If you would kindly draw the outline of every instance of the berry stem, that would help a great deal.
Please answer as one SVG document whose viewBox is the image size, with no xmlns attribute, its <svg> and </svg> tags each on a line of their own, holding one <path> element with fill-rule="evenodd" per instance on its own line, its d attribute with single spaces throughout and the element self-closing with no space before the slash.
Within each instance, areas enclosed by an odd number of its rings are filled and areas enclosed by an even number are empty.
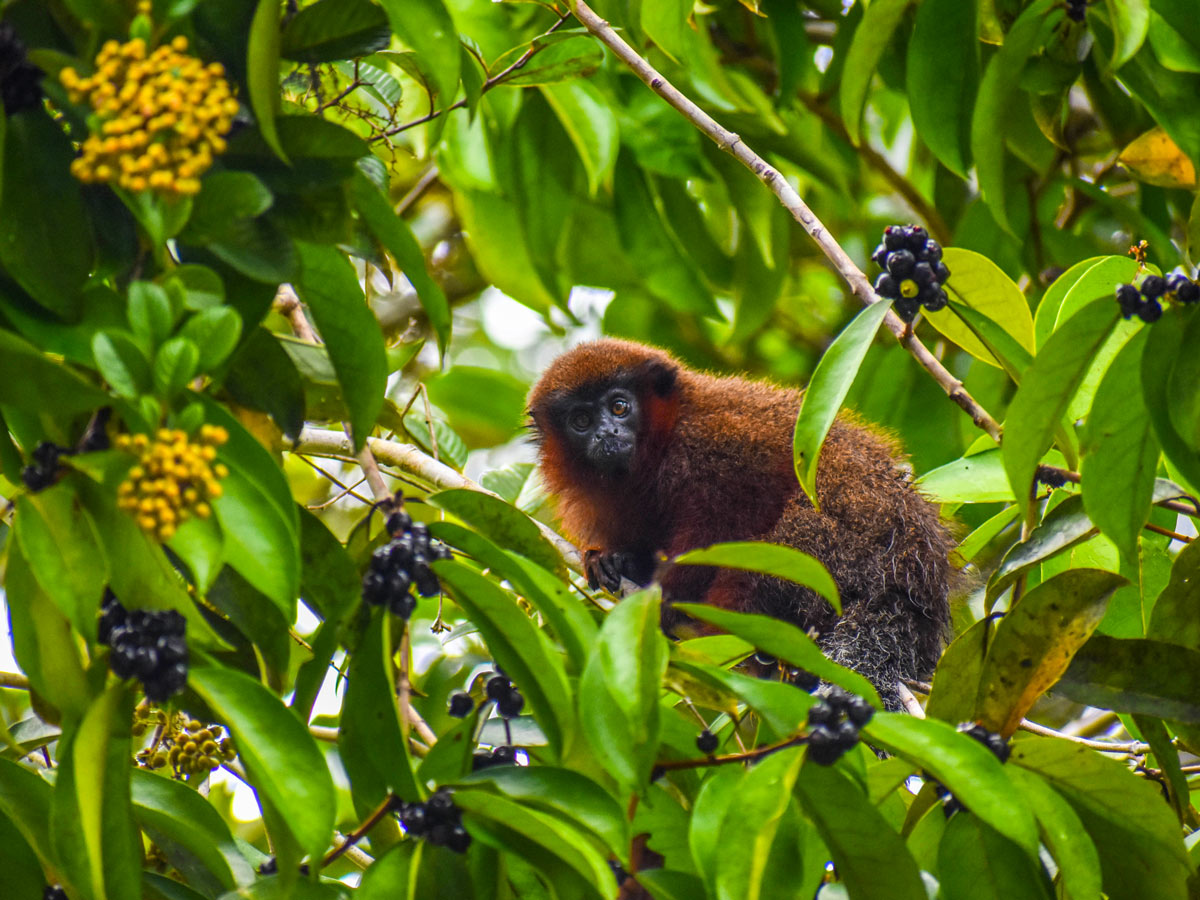
<svg viewBox="0 0 1200 900">
<path fill-rule="evenodd" d="M 373 827 L 386 816 L 396 809 L 400 799 L 395 793 L 389 793 L 384 799 L 368 816 L 363 822 L 352 831 L 346 834 L 343 842 L 329 851 L 322 861 L 321 867 L 325 868 L 360 841 L 367 833 Z"/>
</svg>

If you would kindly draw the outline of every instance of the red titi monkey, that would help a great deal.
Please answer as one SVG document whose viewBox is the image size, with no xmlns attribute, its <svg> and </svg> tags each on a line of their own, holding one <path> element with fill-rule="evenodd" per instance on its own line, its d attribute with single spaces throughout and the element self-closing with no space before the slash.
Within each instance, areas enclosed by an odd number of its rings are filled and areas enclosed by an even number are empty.
<svg viewBox="0 0 1200 900">
<path fill-rule="evenodd" d="M 669 630 L 683 618 L 669 609 L 672 601 L 704 602 L 734 610 L 769 614 L 811 630 L 829 657 L 866 675 L 892 710 L 900 707 L 896 682 L 928 676 L 937 662 L 947 627 L 951 540 L 934 507 L 911 487 L 894 442 L 845 415 L 836 421 L 822 449 L 816 483 L 821 512 L 815 510 L 797 483 L 791 450 L 800 392 L 735 377 L 717 377 L 687 369 L 662 350 L 626 341 L 602 340 L 581 345 L 557 358 L 532 389 L 529 402 L 545 482 L 558 499 L 564 530 L 585 552 L 585 566 L 590 584 L 616 591 L 623 576 L 642 586 L 653 580 L 658 558 L 723 541 L 759 540 L 792 546 L 821 560 L 836 581 L 844 607 L 840 618 L 818 594 L 797 585 L 754 573 L 695 566 L 673 568 L 661 579 L 665 598 L 664 627 Z"/>
</svg>

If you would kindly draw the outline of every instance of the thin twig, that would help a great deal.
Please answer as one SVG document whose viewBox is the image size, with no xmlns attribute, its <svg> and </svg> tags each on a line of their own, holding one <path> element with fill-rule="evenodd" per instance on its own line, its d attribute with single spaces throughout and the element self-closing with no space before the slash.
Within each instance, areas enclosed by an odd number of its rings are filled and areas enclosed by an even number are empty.
<svg viewBox="0 0 1200 900">
<path fill-rule="evenodd" d="M 13 689 L 30 690 L 30 684 L 29 680 L 24 674 L 16 672 L 0 672 L 0 687 Z"/>
<path fill-rule="evenodd" d="M 433 459 L 416 446 L 377 438 L 368 438 L 367 444 L 377 460 L 415 476 L 432 487 L 442 489 L 467 489 L 498 496 L 449 467 Z M 304 427 L 292 451 L 298 454 L 339 458 L 352 454 L 349 437 L 337 431 Z M 568 567 L 582 573 L 582 561 L 578 550 L 571 544 L 543 523 L 533 520 L 543 535 L 556 549 Z"/>
<path fill-rule="evenodd" d="M 738 135 L 726 129 L 672 85 L 627 43 L 582 0 L 571 0 L 571 8 L 576 18 L 623 62 L 651 89 L 717 144 L 719 148 L 729 153 L 753 172 L 769 188 L 818 245 L 837 271 L 864 305 L 880 302 L 866 277 L 795 190 L 778 171 L 750 149 Z M 907 334 L 906 324 L 890 309 L 883 322 L 902 345 L 933 377 L 952 400 L 971 416 L 973 423 L 999 443 L 1002 428 L 914 334 Z"/>
<path fill-rule="evenodd" d="M 741 753 L 680 760 L 668 760 L 655 763 L 654 769 L 663 771 L 682 770 L 738 763 L 751 762 L 789 747 L 803 745 L 807 740 L 807 734 L 793 736 L 776 743 L 752 749 Z"/>
<path fill-rule="evenodd" d="M 394 810 L 399 799 L 395 794 L 389 793 L 385 798 L 358 827 L 346 835 L 344 841 L 327 853 L 322 863 L 322 868 L 326 867 L 356 844 L 379 822 Z"/>
<path fill-rule="evenodd" d="M 297 338 L 312 343 L 319 343 L 318 339 L 306 317 L 301 303 L 293 288 L 288 284 L 279 285 L 273 304 L 275 309 L 288 319 Z"/>
<path fill-rule="evenodd" d="M 395 210 L 396 216 L 402 216 L 438 178 L 440 173 L 436 164 L 430 164 L 414 186 L 409 190 L 396 206 Z"/>
<path fill-rule="evenodd" d="M 1038 735 L 1062 739 L 1103 752 L 1138 755 L 1150 751 L 1150 745 L 1139 741 L 1119 742 L 1096 740 L 1075 736 L 1023 719 L 1018 727 L 1022 730 Z"/>
<path fill-rule="evenodd" d="M 1185 535 L 1147 521 L 1143 526 L 1147 530 L 1162 535 L 1167 536 L 1174 540 L 1184 543 L 1190 543 L 1195 539 L 1191 536 Z"/>
</svg>

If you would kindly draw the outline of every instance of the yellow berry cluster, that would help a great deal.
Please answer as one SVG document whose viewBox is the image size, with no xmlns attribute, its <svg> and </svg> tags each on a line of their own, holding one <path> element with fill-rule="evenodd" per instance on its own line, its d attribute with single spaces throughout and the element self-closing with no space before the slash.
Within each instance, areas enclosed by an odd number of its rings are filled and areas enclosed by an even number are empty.
<svg viewBox="0 0 1200 900">
<path fill-rule="evenodd" d="M 113 183 L 131 191 L 151 190 L 170 195 L 195 195 L 200 189 L 199 176 L 211 166 L 214 156 L 226 150 L 225 138 L 239 109 L 220 63 L 207 64 L 184 52 L 189 44 L 185 36 L 177 36 L 168 44 L 149 52 L 145 41 L 137 37 L 123 44 L 111 40 L 105 43 L 95 61 L 96 74 L 83 78 L 72 68 L 64 68 L 59 76 L 74 103 L 87 101 L 96 112 L 91 133 L 82 144 L 82 155 L 72 163 L 71 172 L 79 181 Z"/>
<path fill-rule="evenodd" d="M 204 775 L 237 756 L 233 744 L 220 724 L 206 725 L 181 713 L 165 726 L 165 730 L 151 746 L 139 751 L 136 759 L 144 768 L 159 769 L 170 765 L 176 778 Z M 165 714 L 156 709 L 151 715 L 157 714 L 158 718 L 165 718 Z M 135 734 L 138 724 L 135 720 Z"/>
<path fill-rule="evenodd" d="M 152 440 L 145 435 L 119 435 L 115 442 L 117 448 L 135 453 L 139 459 L 118 490 L 118 506 L 133 515 L 141 529 L 164 543 L 174 535 L 179 525 L 191 518 L 207 518 L 213 513 L 209 502 L 223 494 L 219 480 L 228 474 L 227 466 L 216 462 L 216 448 L 227 441 L 228 433 L 224 427 L 205 425 L 200 428 L 197 442 L 191 442 L 184 431 L 161 428 Z"/>
</svg>

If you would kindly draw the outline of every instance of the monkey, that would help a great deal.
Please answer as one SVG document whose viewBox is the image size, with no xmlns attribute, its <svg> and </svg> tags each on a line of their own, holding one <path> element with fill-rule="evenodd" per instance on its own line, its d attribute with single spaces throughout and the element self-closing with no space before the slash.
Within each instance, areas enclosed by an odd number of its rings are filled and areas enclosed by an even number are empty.
<svg viewBox="0 0 1200 900">
<path fill-rule="evenodd" d="M 937 663 L 948 630 L 953 540 L 935 505 L 914 489 L 900 449 L 892 437 L 845 411 L 837 417 L 823 445 L 816 478 L 817 510 L 800 487 L 794 468 L 793 435 L 801 391 L 741 377 L 711 375 L 687 368 L 661 349 L 622 340 L 604 339 L 576 346 L 554 360 L 531 389 L 527 404 L 542 479 L 557 500 L 563 531 L 584 550 L 584 567 L 590 586 L 616 592 L 623 578 L 643 587 L 654 580 L 662 559 L 719 542 L 757 540 L 790 546 L 814 557 L 826 566 L 840 590 L 842 616 L 811 589 L 762 574 L 703 566 L 669 566 L 660 581 L 664 597 L 663 628 L 669 635 L 687 622 L 671 604 L 688 601 L 779 618 L 808 631 L 832 660 L 860 672 L 875 684 L 888 710 L 902 709 L 897 682 L 928 677 Z"/>
</svg>

